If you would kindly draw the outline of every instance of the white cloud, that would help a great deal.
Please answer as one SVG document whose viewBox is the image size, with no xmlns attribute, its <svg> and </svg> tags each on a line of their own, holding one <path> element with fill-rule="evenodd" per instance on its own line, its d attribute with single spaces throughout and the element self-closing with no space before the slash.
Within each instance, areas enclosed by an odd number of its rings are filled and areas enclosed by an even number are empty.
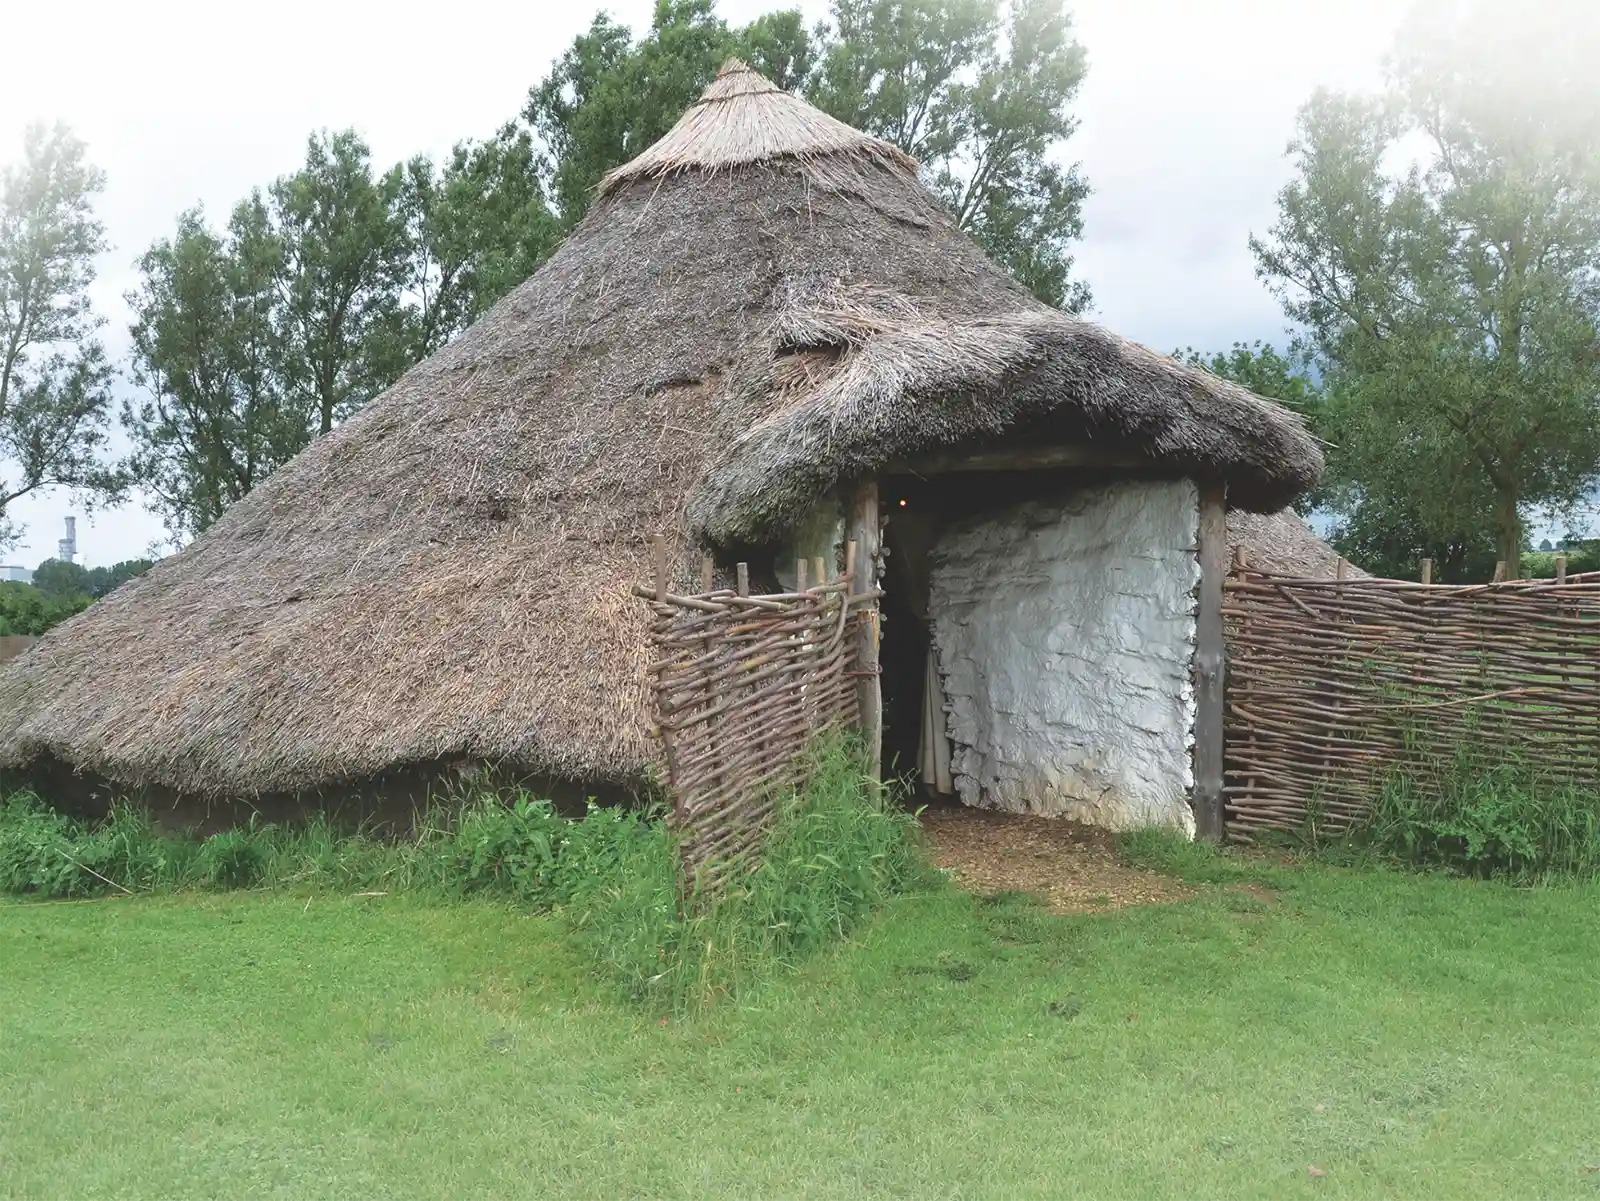
<svg viewBox="0 0 1600 1201">
<path fill-rule="evenodd" d="M 461 137 L 485 135 L 518 112 L 527 89 L 592 18 L 594 1 L 553 2 L 280 0 L 270 5 L 223 5 L 195 0 L 89 0 L 71 6 L 31 5 L 7 15 L 10 58 L 0 77 L 0 160 L 14 157 L 26 121 L 64 119 L 84 137 L 110 180 L 100 208 L 114 243 L 95 293 L 115 353 L 125 352 L 127 315 L 120 295 L 134 283 L 133 259 L 197 202 L 220 217 L 247 191 L 296 166 L 310 130 L 353 126 L 367 137 L 380 164 L 421 152 L 440 154 Z M 1370 84 L 1402 9 L 1383 0 L 1084 0 L 1071 6 L 1091 60 L 1078 133 L 1068 149 L 1094 186 L 1079 260 L 1105 323 L 1158 349 L 1223 346 L 1237 338 L 1272 336 L 1282 325 L 1276 305 L 1254 278 L 1244 239 L 1269 224 L 1295 110 L 1315 87 Z M 162 533 L 158 520 L 133 505 L 79 521 L 81 558 L 94 565 L 139 554 Z M 11 560 L 31 564 L 53 552 L 69 497 L 35 497 L 13 509 L 31 532 Z M 721 0 L 721 12 L 735 22 L 782 5 L 781 0 Z M 651 0 L 608 0 L 606 8 L 637 28 L 647 22 Z M 802 0 L 809 19 L 825 15 L 825 0 Z"/>
</svg>

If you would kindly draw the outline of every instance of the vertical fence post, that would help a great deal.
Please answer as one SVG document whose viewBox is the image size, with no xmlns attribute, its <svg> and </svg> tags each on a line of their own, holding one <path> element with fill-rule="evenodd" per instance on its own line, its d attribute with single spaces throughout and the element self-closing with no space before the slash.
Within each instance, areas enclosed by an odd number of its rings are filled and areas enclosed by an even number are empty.
<svg viewBox="0 0 1600 1201">
<path fill-rule="evenodd" d="M 1225 658 L 1222 607 L 1224 578 L 1228 556 L 1225 484 L 1210 481 L 1201 487 L 1198 534 L 1199 583 L 1196 656 L 1196 714 L 1194 764 L 1194 809 L 1197 833 L 1201 838 L 1220 840 L 1224 834 L 1224 706 Z"/>
<path fill-rule="evenodd" d="M 1506 561 L 1502 560 L 1496 562 L 1492 583 L 1501 583 L 1505 581 L 1506 577 L 1507 566 Z"/>
<path fill-rule="evenodd" d="M 1567 574 L 1567 558 L 1565 554 L 1558 554 L 1555 561 L 1556 575 L 1556 582 L 1561 585 L 1566 584 Z"/>
<path fill-rule="evenodd" d="M 1432 578 L 1433 561 L 1431 557 L 1426 557 L 1421 560 L 1420 577 L 1421 584 L 1425 586 L 1431 586 Z"/>
<path fill-rule="evenodd" d="M 862 733 L 873 775 L 881 780 L 882 762 L 882 696 L 879 665 L 878 606 L 875 600 L 864 607 L 858 633 L 856 669 L 858 673 L 857 695 Z M 877 568 L 881 534 L 877 480 L 866 480 L 858 483 L 852 500 L 850 538 L 857 546 L 855 562 L 858 578 L 853 590 L 858 594 L 873 592 L 877 587 Z"/>
<path fill-rule="evenodd" d="M 715 567 L 713 558 L 709 555 L 704 555 L 701 562 L 701 582 L 703 595 L 713 592 Z"/>
</svg>

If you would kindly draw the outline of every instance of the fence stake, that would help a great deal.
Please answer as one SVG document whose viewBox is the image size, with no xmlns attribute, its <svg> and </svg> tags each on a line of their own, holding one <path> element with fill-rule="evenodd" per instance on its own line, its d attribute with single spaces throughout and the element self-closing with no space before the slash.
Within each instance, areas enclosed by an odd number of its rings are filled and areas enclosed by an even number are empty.
<svg viewBox="0 0 1600 1201">
<path fill-rule="evenodd" d="M 713 591 L 715 567 L 713 558 L 709 555 L 704 555 L 701 562 L 701 575 L 702 593 L 707 594 Z"/>
<path fill-rule="evenodd" d="M 1200 494 L 1198 549 L 1200 573 L 1196 653 L 1196 712 L 1194 761 L 1196 834 L 1205 839 L 1220 840 L 1224 837 L 1224 748 L 1223 744 L 1225 665 L 1222 607 L 1224 578 L 1228 554 L 1225 484 L 1218 482 L 1204 485 Z"/>
<path fill-rule="evenodd" d="M 1497 561 L 1492 581 L 1494 583 L 1501 583 L 1505 581 L 1506 575 L 1506 561 Z"/>
<path fill-rule="evenodd" d="M 875 779 L 881 779 L 882 739 L 882 694 L 879 674 L 878 607 L 874 601 L 863 607 L 857 642 L 857 696 L 861 727 L 870 766 Z M 854 589 L 858 594 L 873 591 L 877 588 L 877 567 L 881 533 L 877 480 L 865 480 L 858 484 L 852 501 L 850 537 L 858 544 L 856 564 L 861 578 Z"/>
<path fill-rule="evenodd" d="M 796 592 L 803 593 L 808 590 L 808 561 L 804 558 L 799 558 L 796 563 Z"/>
<path fill-rule="evenodd" d="M 1555 562 L 1557 583 L 1565 585 L 1567 576 L 1567 559 L 1564 553 L 1556 556 Z"/>
<path fill-rule="evenodd" d="M 1421 560 L 1420 582 L 1425 586 L 1430 586 L 1432 582 L 1432 577 L 1433 561 L 1431 557 L 1426 557 Z"/>
<path fill-rule="evenodd" d="M 750 596 L 749 585 L 749 571 L 748 564 L 740 561 L 736 566 L 736 584 L 737 596 L 746 597 Z"/>
</svg>

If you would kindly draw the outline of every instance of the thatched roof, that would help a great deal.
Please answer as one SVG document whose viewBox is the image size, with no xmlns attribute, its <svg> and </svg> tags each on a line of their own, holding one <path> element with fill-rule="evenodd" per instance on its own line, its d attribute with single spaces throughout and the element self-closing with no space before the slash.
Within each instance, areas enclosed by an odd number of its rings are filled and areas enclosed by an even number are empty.
<svg viewBox="0 0 1600 1201">
<path fill-rule="evenodd" d="M 668 531 L 689 575 L 696 542 L 738 546 L 777 538 L 835 483 L 909 453 L 994 437 L 1065 438 L 1141 452 L 1174 468 L 1227 477 L 1236 503 L 1271 511 L 1316 477 L 1319 449 L 1284 410 L 1035 302 L 961 234 L 904 157 L 732 64 L 663 142 L 608 178 L 593 209 L 551 260 L 458 340 L 277 473 L 189 547 L 55 631 L 0 675 L 0 764 L 55 760 L 127 784 L 241 796 L 338 784 L 407 765 L 480 760 L 567 778 L 630 782 L 654 759 L 646 707 L 646 611 L 627 589 L 650 575 L 650 539 Z"/>
<path fill-rule="evenodd" d="M 1237 510 L 1229 513 L 1227 522 L 1230 548 L 1244 547 L 1249 568 L 1271 574 L 1316 579 L 1331 579 L 1337 576 L 1340 557 L 1332 547 L 1318 537 L 1301 517 L 1290 508 L 1277 513 L 1264 515 Z M 1351 579 L 1367 577 L 1367 573 L 1345 561 L 1345 576 Z"/>
</svg>

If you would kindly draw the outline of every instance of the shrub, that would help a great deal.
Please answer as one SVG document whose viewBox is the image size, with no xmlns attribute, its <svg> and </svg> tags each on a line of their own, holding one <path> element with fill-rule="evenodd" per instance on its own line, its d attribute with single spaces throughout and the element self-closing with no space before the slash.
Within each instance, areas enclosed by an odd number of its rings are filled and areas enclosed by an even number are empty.
<svg viewBox="0 0 1600 1201">
<path fill-rule="evenodd" d="M 1504 878 L 1524 885 L 1553 877 L 1587 877 L 1600 875 L 1600 793 L 1550 781 L 1537 770 L 1517 762 L 1483 767 L 1463 750 L 1443 770 L 1430 771 L 1426 788 L 1413 775 L 1397 774 L 1386 783 L 1365 822 L 1352 833 L 1352 840 L 1397 860 L 1417 866 L 1438 866 L 1467 875 Z"/>
<path fill-rule="evenodd" d="M 0 585 L 0 635 L 42 635 L 54 626 L 84 610 L 92 601 L 86 596 L 54 597 L 29 584 L 18 581 L 2 581 Z"/>
<path fill-rule="evenodd" d="M 0 891 L 58 898 L 90 896 L 112 891 L 141 892 L 172 884 L 183 877 L 193 853 L 181 841 L 166 839 L 157 834 L 146 815 L 130 808 L 116 807 L 104 822 L 92 829 L 49 809 L 30 794 L 16 794 L 0 810 Z"/>
<path fill-rule="evenodd" d="M 453 821 L 423 828 L 403 843 L 340 833 L 321 817 L 295 829 L 257 824 L 205 838 L 156 834 L 146 816 L 120 807 L 99 825 L 86 825 L 47 808 L 34 797 L 21 794 L 0 806 L 0 891 L 65 897 L 195 886 L 221 890 L 255 887 L 404 890 L 499 896 L 536 910 L 561 910 L 606 974 L 631 996 L 678 1008 L 710 1001 L 851 933 L 884 900 L 931 877 L 916 851 L 916 824 L 867 773 L 858 743 L 832 739 L 815 749 L 805 788 L 786 797 L 758 867 L 714 898 L 683 894 L 673 835 L 657 815 L 591 805 L 581 820 L 564 819 L 550 804 L 527 797 L 483 795 L 467 802 Z"/>
<path fill-rule="evenodd" d="M 915 817 L 901 809 L 867 773 L 858 743 L 836 738 L 816 747 L 805 788 L 788 796 L 757 868 L 715 898 L 681 897 L 677 858 L 668 832 L 660 824 L 628 846 L 609 883 L 576 908 L 575 920 L 586 931 L 601 966 L 633 997 L 676 1009 L 698 1006 L 733 993 L 768 970 L 792 964 L 827 943 L 846 937 L 887 898 L 933 879 L 917 851 Z"/>
<path fill-rule="evenodd" d="M 649 836 L 649 819 L 628 810 L 590 805 L 583 820 L 571 821 L 558 814 L 550 803 L 519 794 L 508 802 L 491 795 L 479 798 L 463 814 L 453 836 L 453 851 L 448 876 L 462 891 L 499 893 L 541 909 L 570 903 L 616 875 L 631 860 L 630 847 Z"/>
<path fill-rule="evenodd" d="M 195 857 L 194 874 L 198 883 L 214 889 L 229 890 L 251 888 L 262 881 L 269 861 L 269 847 L 273 831 L 271 827 L 258 829 L 253 822 L 248 829 L 225 831 L 212 835 L 201 844 Z"/>
</svg>

